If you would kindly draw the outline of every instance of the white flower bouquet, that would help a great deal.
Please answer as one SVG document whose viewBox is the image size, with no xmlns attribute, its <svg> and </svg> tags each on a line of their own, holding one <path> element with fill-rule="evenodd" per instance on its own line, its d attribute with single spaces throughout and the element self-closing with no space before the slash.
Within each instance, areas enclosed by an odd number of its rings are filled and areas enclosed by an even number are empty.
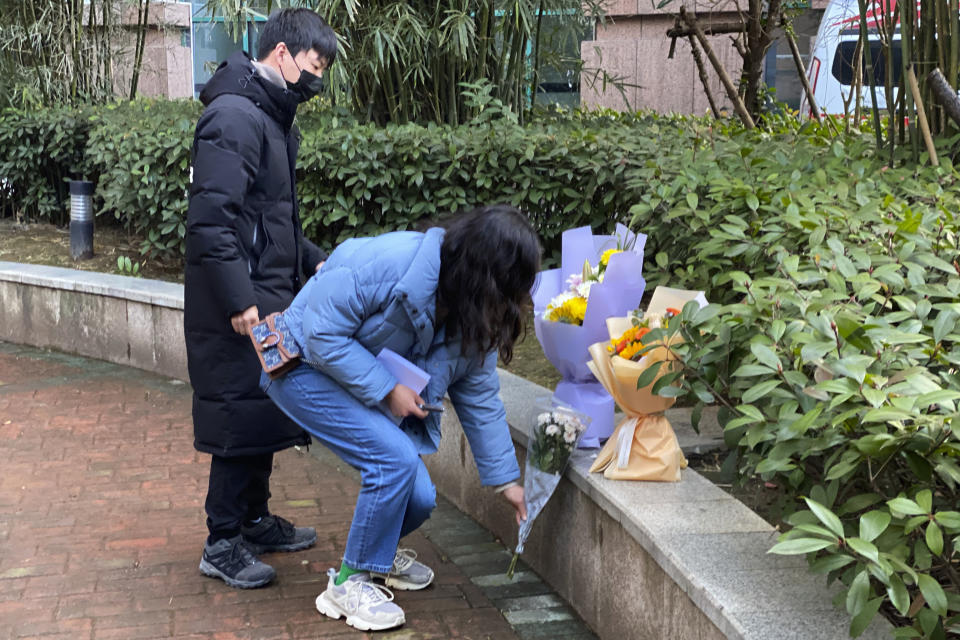
<svg viewBox="0 0 960 640">
<path fill-rule="evenodd" d="M 528 444 L 524 478 L 524 492 L 528 518 L 520 525 L 517 545 L 506 575 L 512 578 L 517 561 L 532 528 L 533 522 L 542 511 L 557 486 L 571 455 L 590 423 L 590 417 L 564 406 L 554 406 L 548 411 L 539 414 Z"/>
</svg>

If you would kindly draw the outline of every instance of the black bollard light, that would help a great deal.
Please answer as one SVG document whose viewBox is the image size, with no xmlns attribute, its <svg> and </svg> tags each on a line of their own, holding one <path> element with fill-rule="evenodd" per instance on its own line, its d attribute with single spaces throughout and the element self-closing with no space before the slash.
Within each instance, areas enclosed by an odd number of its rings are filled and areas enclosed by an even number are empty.
<svg viewBox="0 0 960 640">
<path fill-rule="evenodd" d="M 71 255 L 74 260 L 81 260 L 93 258 L 93 238 L 94 224 L 92 202 L 92 198 L 94 190 L 94 183 L 86 181 L 70 181 L 71 210 L 70 229 L 70 241 Z"/>
</svg>

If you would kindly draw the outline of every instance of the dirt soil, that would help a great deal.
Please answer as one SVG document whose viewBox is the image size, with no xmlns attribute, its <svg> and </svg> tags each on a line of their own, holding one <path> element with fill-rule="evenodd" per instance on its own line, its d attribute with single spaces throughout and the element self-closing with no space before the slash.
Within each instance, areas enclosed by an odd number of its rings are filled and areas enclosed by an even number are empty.
<svg viewBox="0 0 960 640">
<path fill-rule="evenodd" d="M 0 261 L 6 261 L 57 266 L 97 272 L 129 275 L 118 270 L 117 259 L 122 255 L 140 264 L 140 277 L 176 282 L 183 282 L 182 265 L 179 260 L 142 259 L 139 250 L 141 239 L 130 235 L 122 229 L 105 225 L 97 225 L 94 232 L 94 257 L 88 260 L 74 261 L 70 254 L 70 229 L 47 224 L 18 223 L 11 219 L 0 219 Z"/>
</svg>

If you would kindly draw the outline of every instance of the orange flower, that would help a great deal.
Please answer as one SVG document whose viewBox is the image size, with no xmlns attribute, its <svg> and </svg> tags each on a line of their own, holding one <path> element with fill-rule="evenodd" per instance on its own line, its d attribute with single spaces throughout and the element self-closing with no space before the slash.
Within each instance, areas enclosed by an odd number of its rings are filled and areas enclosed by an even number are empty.
<svg viewBox="0 0 960 640">
<path fill-rule="evenodd" d="M 608 348 L 608 352 L 629 359 L 633 359 L 644 347 L 642 339 L 650 330 L 648 327 L 636 326 L 628 329 L 623 333 L 619 339 L 611 340 L 611 344 Z"/>
</svg>

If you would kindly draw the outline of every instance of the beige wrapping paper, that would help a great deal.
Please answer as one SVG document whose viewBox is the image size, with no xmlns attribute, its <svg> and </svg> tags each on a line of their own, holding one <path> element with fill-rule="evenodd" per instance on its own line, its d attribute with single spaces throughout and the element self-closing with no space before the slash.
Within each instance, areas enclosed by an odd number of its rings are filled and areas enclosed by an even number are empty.
<svg viewBox="0 0 960 640">
<path fill-rule="evenodd" d="M 644 388 L 636 389 L 637 379 L 645 369 L 656 362 L 663 361 L 656 379 L 674 370 L 677 365 L 666 347 L 658 347 L 649 351 L 637 362 L 617 356 L 611 356 L 607 348 L 610 342 L 592 344 L 589 350 L 593 360 L 587 364 L 627 416 L 616 428 L 590 468 L 591 472 L 603 472 L 607 479 L 676 482 L 680 480 L 680 472 L 687 464 L 671 425 L 662 413 L 674 404 L 674 399 L 652 394 L 653 383 Z M 611 339 L 616 339 L 632 326 L 631 317 L 608 318 L 607 324 Z M 671 340 L 675 343 L 681 339 L 675 335 Z"/>
</svg>

